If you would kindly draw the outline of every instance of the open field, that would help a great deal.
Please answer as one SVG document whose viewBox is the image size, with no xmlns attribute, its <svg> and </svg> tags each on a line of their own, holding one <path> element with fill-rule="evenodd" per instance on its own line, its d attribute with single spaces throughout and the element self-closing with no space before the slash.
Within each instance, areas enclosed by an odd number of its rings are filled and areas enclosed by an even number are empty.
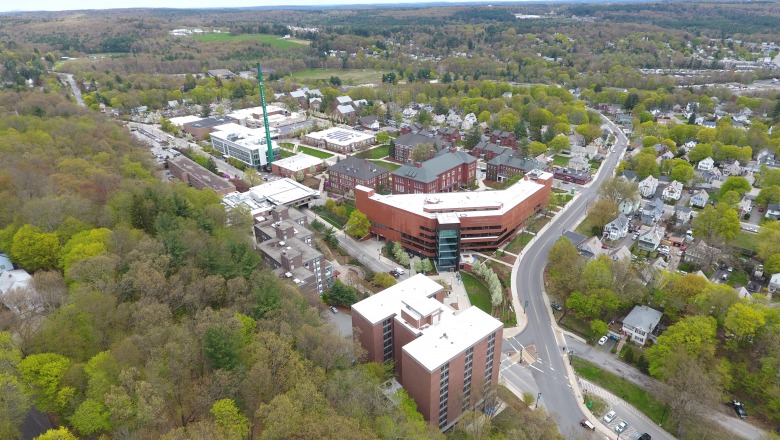
<svg viewBox="0 0 780 440">
<path fill-rule="evenodd" d="M 389 145 L 386 144 L 360 152 L 354 155 L 355 157 L 369 159 L 380 159 L 389 156 Z"/>
<path fill-rule="evenodd" d="M 334 156 L 333 154 L 322 151 L 307 147 L 303 146 L 298 146 L 298 152 L 310 155 L 322 159 L 326 159 Z"/>
<path fill-rule="evenodd" d="M 309 41 L 294 39 L 283 39 L 279 36 L 262 34 L 248 34 L 232 35 L 228 33 L 210 33 L 201 35 L 193 35 L 192 38 L 204 43 L 225 43 L 236 42 L 259 41 L 281 49 L 297 48 L 309 44 Z"/>
<path fill-rule="evenodd" d="M 392 172 L 400 168 L 401 166 L 402 165 L 396 163 L 379 160 L 372 160 L 370 161 L 385 168 L 389 171 Z"/>
<path fill-rule="evenodd" d="M 381 83 L 381 79 L 382 71 L 369 69 L 353 70 L 317 69 L 309 69 L 292 73 L 291 77 L 296 80 L 303 81 L 327 80 L 332 76 L 338 76 L 344 83 L 357 84 L 373 83 L 377 84 Z"/>
</svg>

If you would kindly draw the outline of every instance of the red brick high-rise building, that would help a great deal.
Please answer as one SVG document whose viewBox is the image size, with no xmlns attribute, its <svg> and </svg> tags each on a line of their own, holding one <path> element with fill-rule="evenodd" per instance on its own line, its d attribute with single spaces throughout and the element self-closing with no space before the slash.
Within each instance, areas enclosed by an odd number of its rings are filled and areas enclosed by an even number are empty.
<svg viewBox="0 0 780 440">
<path fill-rule="evenodd" d="M 352 325 L 359 329 L 361 346 L 366 349 L 368 361 L 381 362 L 394 361 L 399 382 L 415 401 L 418 409 L 427 421 L 445 431 L 453 426 L 463 412 L 482 403 L 490 388 L 497 386 L 503 329 L 502 323 L 476 307 L 471 307 L 457 313 L 442 303 L 445 293 L 441 285 L 421 273 L 352 306 Z"/>
</svg>

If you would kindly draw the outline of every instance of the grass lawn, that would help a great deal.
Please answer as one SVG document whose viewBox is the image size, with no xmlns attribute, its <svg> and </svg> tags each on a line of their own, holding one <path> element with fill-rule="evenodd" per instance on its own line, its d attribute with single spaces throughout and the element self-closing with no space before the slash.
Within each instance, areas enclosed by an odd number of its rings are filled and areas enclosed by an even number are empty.
<svg viewBox="0 0 780 440">
<path fill-rule="evenodd" d="M 735 240 L 733 244 L 738 247 L 754 251 L 758 250 L 757 249 L 760 241 L 759 234 L 751 233 L 743 231 L 740 231 Z"/>
<path fill-rule="evenodd" d="M 326 152 L 307 147 L 303 146 L 298 146 L 298 152 L 304 153 L 321 159 L 325 159 L 333 157 L 333 154 Z"/>
<path fill-rule="evenodd" d="M 355 157 L 369 159 L 375 159 L 373 160 L 381 159 L 389 155 L 389 144 L 384 144 L 371 149 L 360 152 L 354 155 Z"/>
<path fill-rule="evenodd" d="M 656 423 L 660 425 L 669 432 L 675 432 L 674 426 L 671 426 L 664 416 L 664 404 L 662 403 L 649 393 L 630 382 L 612 373 L 605 371 L 590 363 L 575 356 L 572 360 L 572 364 L 575 371 L 582 377 L 603 387 L 635 407 Z"/>
<path fill-rule="evenodd" d="M 286 158 L 291 157 L 297 155 L 291 150 L 289 150 L 282 148 L 280 151 L 281 158 Z"/>
<path fill-rule="evenodd" d="M 381 77 L 384 72 L 380 70 L 364 69 L 345 70 L 327 69 L 309 69 L 292 73 L 292 78 L 301 81 L 314 81 L 320 79 L 327 80 L 332 76 L 337 76 L 344 82 L 357 84 L 372 83 L 377 84 L 381 83 Z"/>
<path fill-rule="evenodd" d="M 379 160 L 372 160 L 370 161 L 374 163 L 385 168 L 389 171 L 392 172 L 400 168 L 402 165 L 395 163 Z"/>
<path fill-rule="evenodd" d="M 474 276 L 467 272 L 461 270 L 460 275 L 472 306 L 475 306 L 487 313 L 492 315 L 492 307 L 490 299 L 490 294 L 487 287 Z"/>
<path fill-rule="evenodd" d="M 553 158 L 553 164 L 556 166 L 560 166 L 562 167 L 567 165 L 570 159 L 569 157 L 560 156 L 556 154 Z"/>
<path fill-rule="evenodd" d="M 577 227 L 575 230 L 575 232 L 583 235 L 589 238 L 592 234 L 592 230 L 593 226 L 590 219 L 587 215 L 583 220 Z"/>
<path fill-rule="evenodd" d="M 534 236 L 530 234 L 525 233 L 521 233 L 515 237 L 505 249 L 508 252 L 512 253 L 517 254 L 532 240 Z"/>
<path fill-rule="evenodd" d="M 294 144 L 287 142 L 282 142 L 278 144 L 280 145 L 279 146 L 284 149 L 291 150 L 291 151 L 294 150 Z"/>
<path fill-rule="evenodd" d="M 734 271 L 728 278 L 727 284 L 733 287 L 742 286 L 748 286 L 748 275 L 742 272 Z"/>
<path fill-rule="evenodd" d="M 578 319 L 574 313 L 574 312 L 569 311 L 566 315 L 564 319 L 559 321 L 559 325 L 568 329 L 581 336 L 592 343 L 592 332 L 589 323 L 581 319 Z M 554 312 L 558 315 L 563 312 Z"/>
<path fill-rule="evenodd" d="M 204 43 L 222 43 L 259 41 L 281 49 L 297 48 L 309 45 L 309 41 L 294 39 L 283 39 L 279 36 L 263 34 L 248 34 L 232 35 L 229 33 L 208 33 L 200 35 L 193 35 L 192 38 Z"/>
<path fill-rule="evenodd" d="M 601 161 L 591 161 L 593 160 L 589 161 L 590 167 L 597 170 L 600 166 L 601 165 Z"/>
</svg>

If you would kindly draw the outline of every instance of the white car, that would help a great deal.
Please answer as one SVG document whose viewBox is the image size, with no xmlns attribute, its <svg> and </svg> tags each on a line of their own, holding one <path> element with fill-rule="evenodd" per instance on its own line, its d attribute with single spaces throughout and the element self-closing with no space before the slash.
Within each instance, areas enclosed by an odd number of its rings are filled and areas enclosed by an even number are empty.
<svg viewBox="0 0 780 440">
<path fill-rule="evenodd" d="M 608 338 L 605 334 L 604 336 L 603 336 L 599 339 L 598 344 L 603 346 L 606 342 L 607 342 Z"/>
<path fill-rule="evenodd" d="M 614 428 L 616 433 L 620 434 L 620 433 L 624 432 L 628 425 L 627 426 L 627 422 L 624 421 L 620 423 Z"/>
<path fill-rule="evenodd" d="M 616 412 L 614 411 L 609 411 L 608 413 L 604 415 L 602 419 L 605 423 L 609 423 L 613 421 L 616 417 Z"/>
</svg>

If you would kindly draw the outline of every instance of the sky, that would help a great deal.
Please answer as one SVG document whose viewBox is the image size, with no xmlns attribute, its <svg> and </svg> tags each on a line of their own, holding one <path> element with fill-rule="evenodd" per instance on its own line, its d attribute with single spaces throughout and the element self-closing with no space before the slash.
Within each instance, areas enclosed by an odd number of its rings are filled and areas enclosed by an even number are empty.
<svg viewBox="0 0 780 440">
<path fill-rule="evenodd" d="M 275 0 L 149 0 L 114 0 L 110 2 L 103 0 L 31 0 L 24 2 L 18 2 L 3 0 L 0 3 L 0 12 L 19 11 L 50 11 L 96 9 L 121 8 L 179 8 L 250 7 L 283 5 L 287 6 L 302 5 L 360 4 L 393 3 L 402 3 L 407 4 L 420 3 L 420 0 Z M 471 0 L 475 3 L 498 3 L 502 0 Z M 437 1 L 448 1 L 446 0 L 433 0 Z"/>
</svg>

